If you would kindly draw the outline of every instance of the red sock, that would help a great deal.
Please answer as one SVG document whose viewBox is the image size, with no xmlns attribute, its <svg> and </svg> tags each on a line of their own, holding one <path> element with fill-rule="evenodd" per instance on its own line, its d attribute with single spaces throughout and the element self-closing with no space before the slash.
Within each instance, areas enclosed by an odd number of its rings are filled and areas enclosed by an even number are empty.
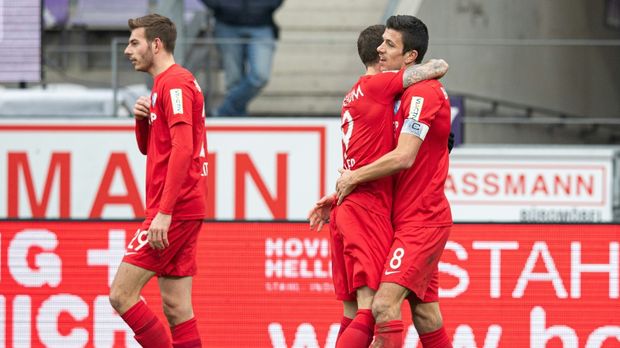
<svg viewBox="0 0 620 348">
<path fill-rule="evenodd" d="M 144 347 L 163 348 L 169 348 L 171 344 L 167 329 L 155 315 L 146 305 L 143 301 L 138 301 L 137 303 L 124 313 L 121 317 L 131 328 L 134 332 L 136 341 Z"/>
<path fill-rule="evenodd" d="M 370 344 L 373 338 L 374 318 L 370 309 L 359 309 L 357 312 L 355 317 L 337 341 L 336 348 L 354 348 L 356 347 L 367 348 Z"/>
<path fill-rule="evenodd" d="M 402 348 L 403 344 L 403 338 L 404 326 L 402 320 L 393 320 L 383 323 L 377 323 L 375 327 L 375 338 L 371 346 L 373 348 Z"/>
<path fill-rule="evenodd" d="M 423 348 L 452 348 L 452 345 L 445 331 L 444 327 L 442 327 L 435 331 L 428 333 L 420 335 L 420 339 Z"/>
<path fill-rule="evenodd" d="M 350 324 L 353 320 L 352 318 L 349 318 L 345 316 L 343 316 L 341 320 L 340 326 L 338 334 L 336 341 L 336 346 L 341 336 L 345 330 Z"/>
<path fill-rule="evenodd" d="M 201 342 L 200 336 L 197 327 L 197 322 L 195 318 L 193 318 L 175 326 L 171 329 L 172 333 L 172 340 L 173 338 L 172 346 L 175 348 L 198 348 L 202 347 Z"/>
</svg>

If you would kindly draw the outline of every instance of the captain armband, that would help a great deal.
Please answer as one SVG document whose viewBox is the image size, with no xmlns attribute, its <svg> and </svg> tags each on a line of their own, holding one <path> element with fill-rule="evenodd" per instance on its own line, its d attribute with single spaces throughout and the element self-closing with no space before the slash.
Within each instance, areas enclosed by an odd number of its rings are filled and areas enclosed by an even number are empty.
<svg viewBox="0 0 620 348">
<path fill-rule="evenodd" d="M 415 136 L 423 140 L 424 140 L 429 130 L 429 126 L 423 123 L 422 123 L 409 118 L 404 120 L 404 123 L 402 128 L 401 133 L 410 134 Z"/>
</svg>

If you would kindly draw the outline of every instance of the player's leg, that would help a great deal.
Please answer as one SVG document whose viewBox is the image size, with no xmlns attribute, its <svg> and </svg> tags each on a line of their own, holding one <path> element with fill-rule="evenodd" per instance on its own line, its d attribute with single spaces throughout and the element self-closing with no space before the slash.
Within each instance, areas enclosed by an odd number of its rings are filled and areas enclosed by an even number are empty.
<svg viewBox="0 0 620 348">
<path fill-rule="evenodd" d="M 122 261 L 119 267 L 111 286 L 109 298 L 112 306 L 121 316 L 126 323 L 131 327 L 134 332 L 136 340 L 144 347 L 170 347 L 170 341 L 166 328 L 150 309 L 146 305 L 140 298 L 140 294 L 144 286 L 155 274 L 154 272 Z"/>
<path fill-rule="evenodd" d="M 192 305 L 192 282 L 193 278 L 191 276 L 183 277 L 162 277 L 158 278 L 159 287 L 162 299 L 163 309 L 171 329 L 172 335 L 172 346 L 176 348 L 186 348 L 201 347 L 201 341 Z"/>
<path fill-rule="evenodd" d="M 402 320 L 401 307 L 403 302 L 409 293 L 409 290 L 399 284 L 385 282 L 380 285 L 379 289 L 375 295 L 372 305 L 372 312 L 376 321 L 375 330 L 375 338 L 370 347 L 377 348 L 381 347 L 388 348 L 401 348 L 403 344 L 403 337 L 404 325 Z"/>
<path fill-rule="evenodd" d="M 344 332 L 353 320 L 357 311 L 357 302 L 354 300 L 342 300 L 343 308 L 343 314 L 340 325 L 339 330 L 336 341 L 336 346 L 340 338 Z"/>
<path fill-rule="evenodd" d="M 411 301 L 410 304 L 414 321 L 414 325 L 422 343 L 422 347 L 427 348 L 452 348 L 452 345 L 443 326 L 443 320 L 438 302 L 419 302 Z"/>
<path fill-rule="evenodd" d="M 353 314 L 351 322 L 346 329 L 340 336 L 336 344 L 336 348 L 345 348 L 368 347 L 372 339 L 374 331 L 374 326 L 375 322 L 372 314 L 371 307 L 375 291 L 367 286 L 364 286 L 356 290 L 357 301 L 355 303 L 355 312 L 351 309 L 347 314 Z"/>
<path fill-rule="evenodd" d="M 349 348 L 368 347 L 372 339 L 374 331 L 374 319 L 371 308 L 374 294 L 379 287 L 384 264 L 392 242 L 393 235 L 390 217 L 370 212 L 365 208 L 353 203 L 346 202 L 339 206 L 341 212 L 337 218 L 336 222 L 344 237 L 344 251 L 347 277 L 352 289 L 356 289 L 357 311 L 353 320 L 338 341 L 337 348 L 345 347 Z"/>
<path fill-rule="evenodd" d="M 449 338 L 443 326 L 443 321 L 438 300 L 438 271 L 437 267 L 434 271 L 428 287 L 424 295 L 424 299 L 420 300 L 417 296 L 410 296 L 409 301 L 414 324 L 420 338 L 423 348 L 451 348 L 452 346 Z"/>
<path fill-rule="evenodd" d="M 350 293 L 344 255 L 344 245 L 342 233 L 338 228 L 336 221 L 338 215 L 339 207 L 334 207 L 330 214 L 330 242 L 332 265 L 332 279 L 337 300 L 342 301 L 343 309 L 343 314 L 336 342 L 337 345 L 341 337 L 352 321 L 357 311 L 357 304 L 355 294 Z"/>
</svg>

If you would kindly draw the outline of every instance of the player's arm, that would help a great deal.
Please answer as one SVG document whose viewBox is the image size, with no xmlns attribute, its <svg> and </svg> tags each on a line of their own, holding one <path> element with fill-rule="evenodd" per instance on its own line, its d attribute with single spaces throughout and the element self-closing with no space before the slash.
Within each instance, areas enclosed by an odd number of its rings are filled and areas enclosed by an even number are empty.
<svg viewBox="0 0 620 348">
<path fill-rule="evenodd" d="M 192 110 L 193 100 L 191 86 L 185 86 L 178 88 L 172 88 L 161 98 L 167 113 L 167 120 L 170 131 L 171 145 L 171 151 L 158 213 L 152 221 L 148 231 L 149 244 L 155 249 L 164 249 L 169 245 L 167 234 L 172 218 L 172 214 L 183 183 L 186 179 L 193 159 L 193 143 Z"/>
<path fill-rule="evenodd" d="M 169 245 L 167 235 L 168 229 L 171 223 L 172 215 L 181 187 L 187 176 L 192 160 L 193 153 L 192 148 L 192 126 L 186 123 L 176 123 L 170 130 L 172 147 L 168 163 L 168 167 L 158 213 L 153 220 L 149 228 L 149 243 L 156 249 L 164 249 Z"/>
<path fill-rule="evenodd" d="M 357 185 L 395 174 L 400 171 L 410 168 L 413 164 L 424 139 L 404 131 L 399 135 L 398 144 L 396 148 L 372 163 L 354 170 L 340 170 L 341 174 L 336 186 L 338 198 L 338 204 L 340 204 L 346 196 L 354 190 Z M 411 127 L 406 120 L 402 128 Z"/>
<path fill-rule="evenodd" d="M 135 131 L 137 143 L 139 149 L 142 154 L 147 154 L 148 143 L 149 127 L 148 121 L 150 114 L 150 99 L 145 96 L 140 96 L 137 100 L 134 106 L 133 111 L 134 117 L 136 121 L 135 127 Z"/>
<path fill-rule="evenodd" d="M 419 65 L 417 64 L 406 68 L 403 74 L 403 88 L 406 88 L 416 83 L 423 81 L 423 80 L 438 79 L 442 77 L 447 73 L 449 66 L 445 60 L 441 59 L 432 59 L 426 63 Z"/>
</svg>

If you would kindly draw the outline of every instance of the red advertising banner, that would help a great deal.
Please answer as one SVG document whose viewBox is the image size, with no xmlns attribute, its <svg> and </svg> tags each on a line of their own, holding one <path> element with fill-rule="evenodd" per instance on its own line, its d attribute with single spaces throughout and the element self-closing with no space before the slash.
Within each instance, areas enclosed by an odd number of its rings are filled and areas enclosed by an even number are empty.
<svg viewBox="0 0 620 348">
<path fill-rule="evenodd" d="M 586 347 L 620 347 L 619 256 L 620 225 L 455 225 L 440 266 L 441 306 L 447 331 L 455 347 Z M 199 243 L 199 273 L 194 282 L 194 302 L 204 347 L 272 347 L 277 348 L 334 347 L 342 308 L 334 299 L 330 276 L 329 238 L 327 231 L 311 232 L 304 223 L 205 222 Z M 0 347 L 137 347 L 130 331 L 108 304 L 109 285 L 127 244 L 138 227 L 139 222 L 61 222 L 1 221 L 0 229 Z M 145 299 L 164 320 L 155 282 L 151 282 L 144 293 Z M 419 347 L 418 337 L 407 313 L 406 347 Z"/>
</svg>

